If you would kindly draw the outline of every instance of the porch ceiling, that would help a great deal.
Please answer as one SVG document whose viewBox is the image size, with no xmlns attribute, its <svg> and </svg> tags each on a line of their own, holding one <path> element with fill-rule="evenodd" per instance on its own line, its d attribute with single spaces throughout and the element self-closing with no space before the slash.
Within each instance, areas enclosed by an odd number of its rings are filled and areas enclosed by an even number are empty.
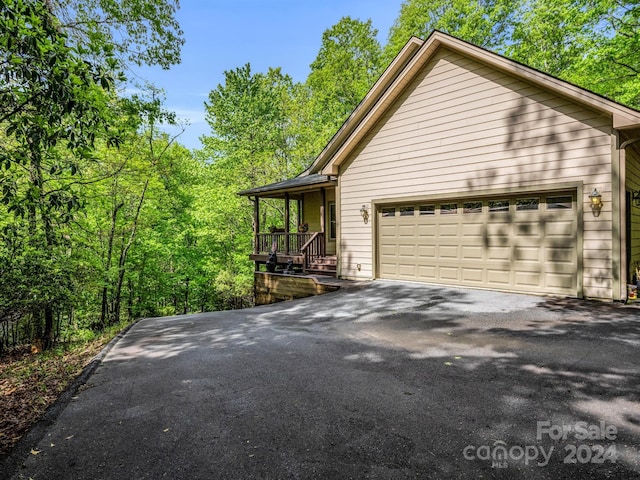
<svg viewBox="0 0 640 480">
<path fill-rule="evenodd" d="M 270 198 L 284 198 L 287 193 L 291 199 L 297 198 L 297 195 L 307 191 L 316 190 L 322 187 L 335 187 L 337 183 L 335 177 L 317 174 L 301 176 L 291 179 L 238 192 L 238 195 L 245 196 L 252 196 Z"/>
</svg>

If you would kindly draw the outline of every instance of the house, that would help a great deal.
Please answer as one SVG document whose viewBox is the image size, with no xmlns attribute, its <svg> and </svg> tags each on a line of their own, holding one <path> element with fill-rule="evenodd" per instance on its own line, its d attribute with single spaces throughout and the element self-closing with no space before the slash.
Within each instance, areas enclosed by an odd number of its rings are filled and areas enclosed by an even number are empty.
<svg viewBox="0 0 640 480">
<path fill-rule="evenodd" d="M 343 279 L 393 279 L 497 290 L 613 300 L 623 300 L 640 256 L 640 112 L 448 35 L 435 31 L 426 41 L 412 37 L 307 171 L 294 179 L 241 192 L 256 201 L 256 245 L 252 257 L 259 272 L 275 242 L 280 263 L 290 260 L 303 271 L 333 273 Z M 259 203 L 262 198 L 282 198 L 286 203 L 285 225 L 308 223 L 308 232 L 265 233 L 258 223 Z M 291 221 L 290 205 L 296 206 L 296 222 Z"/>
</svg>

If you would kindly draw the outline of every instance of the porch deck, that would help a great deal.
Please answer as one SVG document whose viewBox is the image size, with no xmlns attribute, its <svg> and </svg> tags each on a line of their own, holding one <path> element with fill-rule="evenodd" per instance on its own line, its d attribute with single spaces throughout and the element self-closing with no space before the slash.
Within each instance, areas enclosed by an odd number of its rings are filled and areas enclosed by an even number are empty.
<svg viewBox="0 0 640 480">
<path fill-rule="evenodd" d="M 326 256 L 324 236 L 323 232 L 310 232 L 300 233 L 276 232 L 268 234 L 264 233 L 256 235 L 254 247 L 254 253 L 250 255 L 250 259 L 256 263 L 256 271 L 260 271 L 260 266 L 268 263 L 270 252 L 275 251 L 276 255 L 276 268 L 284 269 L 289 262 L 293 263 L 294 272 L 315 273 L 323 275 L 336 276 L 336 256 Z"/>
</svg>

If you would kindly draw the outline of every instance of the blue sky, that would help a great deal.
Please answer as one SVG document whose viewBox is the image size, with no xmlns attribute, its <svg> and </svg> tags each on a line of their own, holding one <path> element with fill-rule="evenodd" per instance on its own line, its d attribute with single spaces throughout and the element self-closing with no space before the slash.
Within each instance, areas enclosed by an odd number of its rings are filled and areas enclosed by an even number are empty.
<svg viewBox="0 0 640 480">
<path fill-rule="evenodd" d="M 210 132 L 204 118 L 204 103 L 210 91 L 223 81 L 223 72 L 250 63 L 253 72 L 266 72 L 269 67 L 280 67 L 296 81 L 304 82 L 321 45 L 322 33 L 346 16 L 363 20 L 371 19 L 374 27 L 379 30 L 379 40 L 384 46 L 390 28 L 399 13 L 402 0 L 182 0 L 178 17 L 186 41 L 182 51 L 182 63 L 166 71 L 159 68 L 146 68 L 135 71 L 138 77 L 131 79 L 140 83 L 146 80 L 163 89 L 166 95 L 166 107 L 190 123 L 179 141 L 188 148 L 200 148 L 199 136 Z"/>
</svg>

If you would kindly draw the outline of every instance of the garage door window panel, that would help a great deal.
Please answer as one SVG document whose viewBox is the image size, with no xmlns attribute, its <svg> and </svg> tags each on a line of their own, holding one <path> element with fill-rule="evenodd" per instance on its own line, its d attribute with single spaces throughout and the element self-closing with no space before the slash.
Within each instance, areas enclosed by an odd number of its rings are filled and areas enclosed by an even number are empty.
<svg viewBox="0 0 640 480">
<path fill-rule="evenodd" d="M 520 198 L 516 200 L 516 211 L 535 211 L 539 209 L 540 198 L 530 197 L 532 198 Z"/>
<path fill-rule="evenodd" d="M 482 206 L 483 206 L 481 201 L 476 201 L 472 202 L 464 202 L 463 205 L 463 213 L 466 214 L 481 214 L 482 212 Z"/>
<path fill-rule="evenodd" d="M 419 213 L 421 216 L 428 215 L 435 215 L 435 205 L 423 205 L 419 207 Z"/>
<path fill-rule="evenodd" d="M 414 216 L 414 212 L 415 208 L 412 206 L 406 206 L 404 207 L 400 207 L 399 210 L 400 212 L 400 216 Z"/>
<path fill-rule="evenodd" d="M 458 213 L 458 204 L 456 203 L 448 203 L 446 204 L 441 204 L 440 209 L 440 213 L 443 215 L 454 215 Z"/>
<path fill-rule="evenodd" d="M 490 213 L 508 213 L 510 204 L 509 200 L 490 200 L 488 203 L 488 209 Z"/>
<path fill-rule="evenodd" d="M 556 196 L 554 197 L 547 197 L 546 202 L 546 206 L 547 210 L 573 210 L 573 201 L 572 196 Z"/>
</svg>

